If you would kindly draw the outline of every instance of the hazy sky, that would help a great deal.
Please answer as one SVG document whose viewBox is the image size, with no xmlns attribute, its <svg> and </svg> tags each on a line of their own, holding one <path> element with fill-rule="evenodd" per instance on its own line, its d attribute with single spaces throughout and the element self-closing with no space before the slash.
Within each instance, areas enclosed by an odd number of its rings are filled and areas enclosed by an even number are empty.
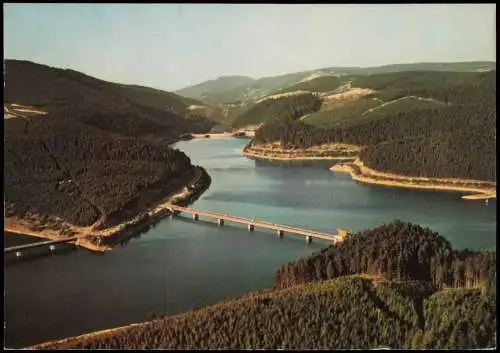
<svg viewBox="0 0 500 353">
<path fill-rule="evenodd" d="M 174 90 L 206 80 L 228 75 L 243 75 L 256 78 L 331 66 L 375 66 L 395 63 L 469 61 L 496 61 L 496 4 L 469 5 L 343 5 L 323 4 L 305 5 L 177 4 L 4 4 L 4 56 L 10 59 L 23 59 L 61 68 L 69 68 L 110 81 L 139 84 L 162 89 Z"/>
</svg>

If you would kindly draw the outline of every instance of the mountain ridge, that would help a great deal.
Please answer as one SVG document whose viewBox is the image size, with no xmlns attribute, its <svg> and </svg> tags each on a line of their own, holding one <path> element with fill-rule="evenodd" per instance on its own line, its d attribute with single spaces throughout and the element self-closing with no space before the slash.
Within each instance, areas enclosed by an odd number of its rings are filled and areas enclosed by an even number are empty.
<svg viewBox="0 0 500 353">
<path fill-rule="evenodd" d="M 337 75 L 344 76 L 356 74 L 365 75 L 379 73 L 386 73 L 402 71 L 417 71 L 421 70 L 430 71 L 452 71 L 463 72 L 483 70 L 496 70 L 496 61 L 467 61 L 465 62 L 433 62 L 405 63 L 366 67 L 346 66 L 347 67 L 338 66 L 326 67 L 272 76 L 268 76 L 257 78 L 250 78 L 249 82 L 238 86 L 233 85 L 225 89 L 221 89 L 222 84 L 221 81 L 226 77 L 242 77 L 240 76 L 220 76 L 216 79 L 204 81 L 198 84 L 182 88 L 173 92 L 214 103 L 229 103 L 233 101 L 245 100 L 247 91 L 255 90 L 263 92 L 255 94 L 256 99 L 261 98 L 262 96 L 298 83 L 302 79 L 315 72 L 324 72 L 325 75 Z M 192 88 L 201 86 L 204 86 L 204 93 L 211 92 L 210 94 L 204 96 L 198 93 L 192 93 Z M 215 81 L 219 86 L 215 91 L 210 88 Z M 252 93 L 247 95 L 254 99 Z M 277 87 L 284 83 L 284 87 Z M 233 89 L 237 92 L 228 92 Z"/>
</svg>

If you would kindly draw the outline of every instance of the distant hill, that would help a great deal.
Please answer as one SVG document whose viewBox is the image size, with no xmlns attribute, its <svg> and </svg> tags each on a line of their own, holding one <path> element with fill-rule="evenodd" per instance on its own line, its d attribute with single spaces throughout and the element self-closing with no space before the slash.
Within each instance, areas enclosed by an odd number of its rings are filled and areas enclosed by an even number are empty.
<svg viewBox="0 0 500 353">
<path fill-rule="evenodd" d="M 233 127 L 241 127 L 245 125 L 262 123 L 274 118 L 289 116 L 294 120 L 299 118 L 306 124 L 322 127 L 346 127 L 368 122 L 394 114 L 434 108 L 439 109 L 451 104 L 443 102 L 442 95 L 449 96 L 456 88 L 477 90 L 480 85 L 484 85 L 484 77 L 492 77 L 492 72 L 401 71 L 366 75 L 336 76 L 324 76 L 314 77 L 318 72 L 302 81 L 285 89 L 273 93 L 255 101 L 251 108 L 244 111 L 232 122 Z M 302 109 L 303 99 L 307 95 L 316 94 L 315 100 L 321 101 L 323 105 L 313 105 L 315 109 Z"/>
<path fill-rule="evenodd" d="M 365 75 L 405 71 L 443 71 L 466 72 L 474 72 L 496 70 L 496 62 L 460 62 L 458 63 L 421 63 L 399 64 L 387 65 L 375 67 L 329 67 L 299 72 L 276 76 L 253 79 L 248 77 L 236 76 L 221 77 L 215 80 L 208 81 L 176 91 L 175 93 L 198 99 L 211 104 L 257 100 L 265 96 L 276 92 L 285 90 L 309 77 L 334 76 Z"/>
<path fill-rule="evenodd" d="M 300 82 L 285 89 L 279 91 L 276 93 L 284 93 L 296 91 L 324 92 L 332 91 L 340 87 L 341 79 L 336 76 L 327 75 L 323 76 L 317 77 Z"/>
<path fill-rule="evenodd" d="M 253 101 L 272 93 L 288 87 L 309 76 L 309 75 L 315 71 L 307 71 L 303 72 L 287 74 L 274 77 L 268 77 L 257 79 L 250 79 L 251 81 L 235 86 L 229 89 L 217 90 L 219 89 L 211 90 L 211 83 L 218 80 L 208 81 L 201 84 L 202 85 L 206 85 L 204 89 L 204 95 L 191 96 L 202 100 L 207 103 L 213 104 L 222 103 L 220 104 L 231 103 L 235 103 Z M 188 89 L 197 86 L 192 86 L 176 92 L 180 94 Z"/>
<path fill-rule="evenodd" d="M 323 103 L 320 109 L 298 118 L 282 115 L 280 119 L 260 120 L 265 124 L 255 133 L 255 142 L 262 144 L 280 141 L 283 147 L 301 149 L 328 143 L 346 143 L 362 147 L 359 157 L 368 167 L 385 172 L 424 177 L 470 179 L 488 181 L 496 181 L 495 125 L 496 121 L 496 70 L 485 72 L 451 72 L 407 71 L 379 74 L 352 76 L 348 86 L 341 92 L 322 96 Z"/>
<path fill-rule="evenodd" d="M 233 122 L 257 103 L 266 97 L 282 93 L 297 91 L 304 91 L 325 93 L 337 89 L 341 92 L 347 84 L 368 75 L 424 71 L 431 75 L 435 71 L 458 72 L 478 72 L 496 70 L 496 62 L 466 62 L 462 63 L 424 63 L 398 64 L 373 67 L 330 67 L 256 79 L 242 76 L 228 76 L 208 81 L 176 91 L 176 93 L 203 101 L 205 105 L 216 107 L 216 112 L 204 113 L 210 120 L 219 123 L 213 128 L 218 131 L 226 130 L 232 126 Z"/>
<path fill-rule="evenodd" d="M 101 129 L 133 135 L 154 133 L 158 135 L 175 136 L 183 132 L 204 132 L 209 130 L 213 124 L 208 119 L 190 120 L 183 119 L 187 107 L 192 104 L 201 103 L 172 93 L 139 86 L 117 84 L 94 78 L 73 70 L 55 68 L 27 61 L 13 60 L 5 60 L 5 79 L 4 102 L 31 106 L 46 111 L 52 116 L 68 115 L 72 118 Z M 145 127 L 137 131 L 137 124 Z M 93 118 L 95 114 L 99 115 L 99 119 Z"/>
<path fill-rule="evenodd" d="M 206 99 L 210 100 L 210 97 L 226 91 L 232 90 L 244 85 L 248 85 L 252 84 L 256 80 L 249 77 L 243 76 L 225 76 L 212 80 L 210 80 L 191 86 L 176 91 L 176 93 L 183 96 L 188 97 L 199 99 Z"/>
<path fill-rule="evenodd" d="M 143 105 L 163 110 L 170 108 L 175 112 L 181 115 L 185 114 L 186 108 L 192 105 L 205 105 L 201 101 L 172 93 L 152 88 L 135 85 L 120 85 L 121 93 L 124 97 L 128 98 Z"/>
<path fill-rule="evenodd" d="M 352 70 L 347 70 L 347 74 L 353 74 L 364 75 L 386 73 L 406 71 L 437 71 L 460 72 L 476 72 L 496 70 L 496 62 L 490 62 L 482 61 L 480 62 L 466 62 L 444 63 L 420 63 L 398 64 L 387 65 L 376 67 L 359 68 Z"/>
</svg>

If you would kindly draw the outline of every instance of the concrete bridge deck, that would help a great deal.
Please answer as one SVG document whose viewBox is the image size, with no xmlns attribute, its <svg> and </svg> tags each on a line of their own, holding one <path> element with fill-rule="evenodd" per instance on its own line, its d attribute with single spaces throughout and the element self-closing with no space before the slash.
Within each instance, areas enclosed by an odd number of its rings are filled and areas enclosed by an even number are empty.
<svg viewBox="0 0 500 353">
<path fill-rule="evenodd" d="M 76 236 L 70 237 L 62 239 L 44 241 L 32 243 L 21 245 L 9 247 L 4 249 L 4 253 L 14 252 L 20 252 L 20 251 L 38 247 L 56 245 L 54 244 L 66 243 L 74 241 L 76 241 L 81 238 L 85 237 L 87 235 L 78 235 Z"/>
<path fill-rule="evenodd" d="M 334 242 L 334 243 L 342 239 L 342 235 L 315 231 L 307 229 L 271 223 L 270 222 L 252 219 L 208 211 L 204 211 L 186 207 L 179 206 L 171 204 L 168 207 L 172 212 L 177 213 L 182 212 L 191 214 L 196 221 L 201 216 L 217 219 L 218 223 L 222 226 L 225 220 L 236 223 L 247 225 L 249 230 L 253 231 L 255 227 L 277 231 L 279 236 L 282 236 L 285 232 L 303 236 L 309 241 L 313 238 L 317 238 Z"/>
<path fill-rule="evenodd" d="M 316 231 L 308 229 L 278 224 L 265 221 L 208 211 L 205 211 L 171 204 L 166 207 L 173 213 L 190 213 L 196 221 L 201 216 L 216 219 L 219 225 L 223 225 L 224 221 L 228 221 L 240 224 L 247 225 L 249 231 L 253 231 L 257 227 L 264 229 L 272 230 L 276 231 L 279 237 L 283 236 L 285 232 L 303 236 L 309 242 L 314 238 L 326 240 L 335 243 L 344 239 L 348 234 L 345 230 L 339 229 L 337 234 Z M 73 242 L 86 237 L 85 233 L 63 239 L 49 240 L 4 248 L 4 253 L 16 252 L 16 256 L 21 256 L 21 251 L 38 247 L 49 246 L 52 251 L 56 244 Z"/>
</svg>

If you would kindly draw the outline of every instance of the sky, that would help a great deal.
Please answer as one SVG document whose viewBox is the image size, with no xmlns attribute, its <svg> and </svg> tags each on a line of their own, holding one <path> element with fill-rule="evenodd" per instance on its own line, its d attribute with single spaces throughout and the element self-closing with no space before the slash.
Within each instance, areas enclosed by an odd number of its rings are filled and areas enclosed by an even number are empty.
<svg viewBox="0 0 500 353">
<path fill-rule="evenodd" d="M 496 4 L 421 5 L 413 4 L 388 5 L 280 4 L 23 4 L 4 4 L 4 58 L 28 60 L 55 67 L 68 68 L 109 81 L 130 84 L 137 84 L 171 91 L 222 76 L 239 75 L 257 78 L 334 66 L 375 66 L 398 63 L 431 62 L 496 61 Z"/>
</svg>

